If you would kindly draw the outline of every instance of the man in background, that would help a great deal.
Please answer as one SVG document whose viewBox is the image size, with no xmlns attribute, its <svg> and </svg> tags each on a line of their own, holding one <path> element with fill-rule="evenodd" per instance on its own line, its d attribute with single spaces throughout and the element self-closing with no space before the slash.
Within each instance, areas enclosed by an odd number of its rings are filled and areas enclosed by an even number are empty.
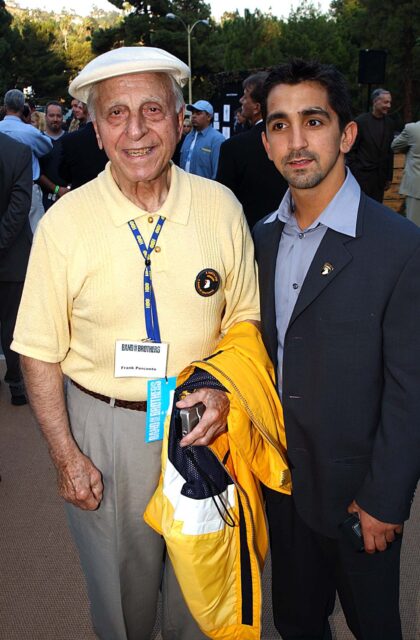
<svg viewBox="0 0 420 640">
<path fill-rule="evenodd" d="M 25 99 L 24 95 L 20 90 L 12 89 L 5 94 L 4 103 L 6 110 L 6 116 L 0 123 L 0 132 L 8 135 L 18 141 L 29 146 L 32 152 L 32 163 L 33 179 L 31 209 L 30 208 L 29 219 L 33 234 L 39 221 L 45 212 L 42 201 L 42 192 L 38 183 L 40 175 L 40 170 L 39 159 L 51 151 L 52 147 L 52 143 L 50 139 L 33 126 L 22 122 L 21 117 L 25 103 Z"/>
<path fill-rule="evenodd" d="M 187 114 L 184 118 L 181 138 L 180 139 L 177 144 L 173 155 L 172 160 L 177 166 L 180 166 L 180 159 L 181 149 L 185 139 L 187 135 L 191 132 L 192 128 L 191 119 Z"/>
<path fill-rule="evenodd" d="M 68 188 L 65 181 L 61 177 L 58 170 L 61 158 L 61 146 L 63 138 L 66 134 L 63 128 L 63 112 L 62 105 L 58 102 L 52 101 L 47 103 L 45 112 L 46 128 L 46 133 L 52 142 L 53 148 L 50 153 L 43 157 L 40 162 L 40 167 L 41 173 L 39 181 L 43 194 L 43 203 L 45 211 L 59 198 L 68 193 Z"/>
<path fill-rule="evenodd" d="M 63 184 L 73 189 L 77 188 L 95 178 L 104 169 L 108 159 L 104 150 L 99 148 L 92 121 L 88 113 L 86 125 L 71 133 L 62 138 L 61 149 L 61 156 L 58 170 L 60 178 Z"/>
<path fill-rule="evenodd" d="M 404 171 L 399 192 L 405 196 L 406 217 L 420 227 L 420 121 L 407 124 L 401 134 L 393 140 L 391 147 L 394 152 L 402 152 L 406 153 L 406 159 Z"/>
<path fill-rule="evenodd" d="M 262 94 L 262 87 L 267 76 L 267 72 L 258 72 L 245 79 L 243 83 L 243 95 L 240 101 L 242 105 L 242 114 L 252 126 L 250 130 L 242 134 L 236 135 L 223 143 L 221 147 L 218 170 L 216 179 L 232 190 L 242 205 L 248 224 L 252 228 L 259 219 L 277 208 L 287 188 L 287 184 L 265 152 L 261 136 L 264 129 L 261 110 Z"/>
<path fill-rule="evenodd" d="M 347 163 L 361 188 L 366 194 L 379 202 L 383 202 L 384 192 L 392 182 L 393 170 L 393 154 L 391 148 L 395 128 L 393 119 L 388 116 L 392 102 L 391 94 L 387 89 L 378 88 L 373 91 L 371 96 L 372 102 L 372 112 L 362 114 L 355 119 L 358 130 L 356 141 L 347 157 Z"/>
<path fill-rule="evenodd" d="M 0 133 L 0 332 L 1 344 L 6 360 L 7 367 L 5 381 L 9 384 L 12 405 L 26 405 L 26 400 L 22 375 L 20 370 L 18 354 L 10 349 L 24 282 L 31 245 L 32 235 L 28 219 L 32 195 L 32 157 L 30 148 L 8 136 Z"/>
<path fill-rule="evenodd" d="M 212 179 L 216 177 L 220 148 L 225 139 L 221 133 L 212 127 L 212 123 L 214 112 L 212 105 L 208 101 L 200 100 L 192 105 L 187 105 L 187 109 L 191 111 L 191 117 L 192 131 L 187 135 L 181 148 L 180 163 L 181 168 L 190 173 Z"/>
</svg>

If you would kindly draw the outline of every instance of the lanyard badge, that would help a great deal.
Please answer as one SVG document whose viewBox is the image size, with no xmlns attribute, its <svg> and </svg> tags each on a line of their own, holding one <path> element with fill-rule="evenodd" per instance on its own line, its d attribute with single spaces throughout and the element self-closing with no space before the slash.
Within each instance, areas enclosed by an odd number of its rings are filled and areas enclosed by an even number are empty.
<svg viewBox="0 0 420 640">
<path fill-rule="evenodd" d="M 145 262 L 144 279 L 144 301 L 145 321 L 148 340 L 149 339 L 157 343 L 161 341 L 158 321 L 156 301 L 152 285 L 151 262 L 151 255 L 154 249 L 163 225 L 165 221 L 164 217 L 160 216 L 153 231 L 148 247 L 147 247 L 139 230 L 134 220 L 129 221 L 129 225 Z"/>
<path fill-rule="evenodd" d="M 162 216 L 160 216 L 151 237 L 148 248 L 134 220 L 128 222 L 145 263 L 143 282 L 144 288 L 144 309 L 147 340 L 140 342 L 121 340 L 116 340 L 114 376 L 119 377 L 132 377 L 161 378 L 166 376 L 168 345 L 161 342 L 157 311 L 157 307 L 152 284 L 151 261 L 151 256 L 165 220 Z"/>
</svg>

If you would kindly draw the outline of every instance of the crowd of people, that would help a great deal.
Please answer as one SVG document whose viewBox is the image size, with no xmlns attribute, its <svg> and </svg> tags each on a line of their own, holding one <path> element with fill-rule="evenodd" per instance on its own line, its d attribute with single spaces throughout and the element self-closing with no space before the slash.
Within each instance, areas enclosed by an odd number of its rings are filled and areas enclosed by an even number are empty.
<svg viewBox="0 0 420 640">
<path fill-rule="evenodd" d="M 234 134 L 228 140 L 213 126 L 214 107 L 203 98 L 185 106 L 182 89 L 191 74 L 189 68 L 172 54 L 152 47 L 121 47 L 92 59 L 70 85 L 72 116 L 66 123 L 61 102 L 48 102 L 43 119 L 17 88 L 6 92 L 0 130 L 0 325 L 12 405 L 29 403 L 46 440 L 87 584 L 94 630 L 101 640 L 150 640 L 160 589 L 163 595 L 162 637 L 166 640 L 199 640 L 207 637 L 258 640 L 261 632 L 260 576 L 269 538 L 272 563 L 272 602 L 275 625 L 284 640 L 331 640 L 330 619 L 337 592 L 350 630 L 358 640 L 402 640 L 399 606 L 399 564 L 403 532 L 419 477 L 420 341 L 417 326 L 420 309 L 420 229 L 418 171 L 419 123 L 410 124 L 395 138 L 389 90 L 377 89 L 372 93 L 372 112 L 353 119 L 345 78 L 333 66 L 298 59 L 246 77 Z M 392 175 L 392 150 L 408 152 L 401 192 L 407 196 L 407 220 L 382 204 L 383 194 Z"/>
</svg>

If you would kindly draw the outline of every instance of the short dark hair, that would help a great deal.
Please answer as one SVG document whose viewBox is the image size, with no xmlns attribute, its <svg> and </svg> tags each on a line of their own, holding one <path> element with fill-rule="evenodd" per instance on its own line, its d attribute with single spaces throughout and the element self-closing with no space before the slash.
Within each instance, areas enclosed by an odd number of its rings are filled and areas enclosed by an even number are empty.
<svg viewBox="0 0 420 640">
<path fill-rule="evenodd" d="M 351 101 L 345 78 L 333 65 L 322 64 L 317 61 L 306 61 L 302 59 L 293 59 L 288 62 L 272 69 L 265 82 L 263 88 L 262 114 L 265 121 L 267 114 L 267 99 L 269 94 L 274 87 L 280 84 L 296 85 L 305 82 L 317 82 L 326 89 L 330 106 L 338 116 L 340 131 L 343 131 L 346 125 L 352 120 Z"/>
<path fill-rule="evenodd" d="M 51 100 L 53 101 L 49 101 L 46 105 L 45 110 L 46 115 L 48 112 L 48 108 L 51 106 L 57 106 L 61 108 L 62 114 L 63 112 L 63 107 L 61 103 L 57 101 Z"/>
<path fill-rule="evenodd" d="M 268 75 L 268 71 L 261 71 L 247 77 L 242 83 L 243 89 L 249 89 L 249 94 L 254 103 L 259 103 L 261 106 L 263 99 L 263 87 Z"/>
</svg>

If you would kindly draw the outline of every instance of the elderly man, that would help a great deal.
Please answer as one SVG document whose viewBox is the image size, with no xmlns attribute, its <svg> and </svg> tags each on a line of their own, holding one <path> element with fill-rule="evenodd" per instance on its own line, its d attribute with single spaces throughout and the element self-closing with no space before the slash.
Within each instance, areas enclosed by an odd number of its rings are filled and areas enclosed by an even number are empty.
<svg viewBox="0 0 420 640">
<path fill-rule="evenodd" d="M 78 546 L 87 581 L 95 630 L 102 640 L 150 639 L 154 623 L 164 550 L 161 538 L 144 524 L 142 515 L 159 479 L 161 445 L 146 428 L 147 378 L 167 389 L 178 372 L 191 361 L 205 357 L 215 349 L 222 334 L 239 321 L 259 319 L 258 297 L 252 242 L 239 204 L 229 191 L 214 182 L 188 175 L 169 162 L 182 131 L 184 108 L 181 87 L 188 80 L 189 70 L 179 59 L 157 48 L 132 47 L 114 50 L 91 61 L 70 86 L 70 93 L 89 104 L 99 146 L 104 148 L 111 162 L 97 178 L 59 200 L 43 220 L 35 241 L 13 343 L 14 349 L 20 353 L 29 397 L 57 469 L 60 493 L 66 501 L 70 526 Z M 197 639 L 203 636 L 187 612 L 170 567 L 166 566 L 163 581 L 163 638 Z M 223 392 L 203 388 L 193 395 L 207 407 L 199 426 L 183 440 L 183 444 L 206 445 L 225 425 L 229 402 Z M 62 375 L 68 376 L 66 404 Z"/>
<path fill-rule="evenodd" d="M 18 141 L 29 146 L 32 152 L 32 161 L 33 181 L 31 207 L 29 215 L 29 220 L 33 234 L 39 221 L 45 212 L 42 201 L 42 192 L 38 182 L 40 175 L 40 168 L 39 159 L 48 153 L 52 150 L 52 144 L 50 138 L 44 135 L 37 129 L 34 126 L 23 123 L 21 117 L 25 104 L 25 96 L 20 90 L 12 89 L 5 94 L 4 101 L 6 112 L 6 116 L 0 123 L 0 132 L 8 135 Z"/>
<path fill-rule="evenodd" d="M 372 93 L 372 112 L 359 115 L 356 120 L 358 131 L 356 140 L 347 157 L 347 162 L 364 193 L 379 202 L 383 202 L 384 192 L 392 181 L 393 171 L 393 154 L 391 148 L 395 127 L 393 119 L 388 115 L 391 108 L 392 100 L 391 93 L 385 89 L 377 88 Z"/>
<path fill-rule="evenodd" d="M 207 100 L 199 100 L 195 103 L 187 106 L 192 113 L 191 117 L 192 131 L 186 136 L 181 149 L 180 160 L 180 166 L 187 172 L 211 179 L 215 179 L 218 165 L 220 148 L 225 139 L 221 133 L 212 127 L 212 123 L 214 112 L 212 105 Z"/>
</svg>

